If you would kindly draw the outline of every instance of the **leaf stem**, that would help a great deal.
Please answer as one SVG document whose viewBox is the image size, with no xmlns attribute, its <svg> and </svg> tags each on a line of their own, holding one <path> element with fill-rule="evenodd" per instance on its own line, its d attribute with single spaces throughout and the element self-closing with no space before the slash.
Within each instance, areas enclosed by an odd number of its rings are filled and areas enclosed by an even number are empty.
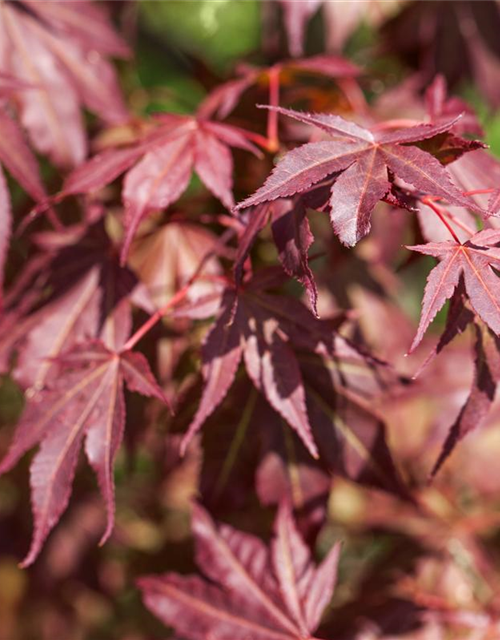
<svg viewBox="0 0 500 640">
<path fill-rule="evenodd" d="M 153 314 L 129 339 L 122 348 L 122 351 L 131 350 L 142 337 L 167 313 L 170 309 L 184 300 L 194 280 L 192 278 L 164 305 Z"/>
<path fill-rule="evenodd" d="M 271 142 L 268 138 L 257 133 L 250 131 L 245 131 L 244 136 L 249 140 L 255 143 L 267 151 L 272 152 L 276 151 L 277 147 L 276 148 L 272 147 Z"/>
<path fill-rule="evenodd" d="M 196 280 L 200 278 L 201 271 L 208 259 L 214 256 L 217 252 L 216 247 L 203 256 L 190 278 L 182 288 L 164 305 L 153 314 L 128 340 L 122 348 L 122 352 L 132 349 L 143 336 L 173 307 L 183 301 L 186 297 L 190 288 Z M 234 235 L 235 231 L 229 228 L 219 239 L 218 245 L 223 245 Z M 210 279 L 214 279 L 213 275 Z"/>
<path fill-rule="evenodd" d="M 467 233 L 472 236 L 478 231 L 470 227 L 465 223 L 459 219 L 450 212 L 444 209 L 443 214 L 457 226 Z"/>
<path fill-rule="evenodd" d="M 269 110 L 267 125 L 268 151 L 275 152 L 279 149 L 278 126 L 278 112 L 274 110 Z M 269 104 L 274 107 L 279 107 L 279 81 L 281 69 L 279 66 L 273 66 L 269 71 Z"/>
<path fill-rule="evenodd" d="M 427 196 L 422 199 L 422 203 L 429 207 L 438 216 L 441 221 L 446 227 L 452 236 L 455 241 L 459 244 L 461 243 L 453 228 L 446 219 L 445 215 L 443 214 L 438 206 L 434 204 L 432 196 Z"/>
</svg>

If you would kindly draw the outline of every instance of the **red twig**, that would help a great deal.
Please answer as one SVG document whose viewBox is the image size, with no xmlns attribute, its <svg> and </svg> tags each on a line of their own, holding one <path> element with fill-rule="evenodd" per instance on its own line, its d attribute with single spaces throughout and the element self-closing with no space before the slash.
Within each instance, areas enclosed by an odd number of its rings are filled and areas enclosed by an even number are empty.
<svg viewBox="0 0 500 640">
<path fill-rule="evenodd" d="M 250 131 L 246 130 L 243 134 L 247 139 L 256 144 L 267 151 L 272 152 L 276 150 L 271 144 L 270 140 L 260 134 Z"/>
<path fill-rule="evenodd" d="M 134 333 L 125 344 L 122 349 L 122 351 L 126 351 L 132 349 L 136 344 L 168 311 L 173 307 L 182 302 L 187 295 L 191 286 L 196 278 L 192 277 L 166 304 L 159 309 Z"/>
<path fill-rule="evenodd" d="M 192 275 L 183 287 L 164 305 L 153 314 L 128 340 L 123 347 L 121 351 L 126 351 L 132 349 L 152 327 L 156 325 L 167 312 L 184 300 L 189 292 L 190 288 L 196 280 L 200 278 L 200 273 L 208 259 L 217 254 L 217 248 L 214 249 L 203 256 Z M 235 233 L 233 229 L 228 229 L 221 237 L 218 244 L 225 244 Z M 207 279 L 222 281 L 227 285 L 227 280 L 219 276 L 206 276 Z"/>
<path fill-rule="evenodd" d="M 461 244 L 459 239 L 454 230 L 447 220 L 445 216 L 438 206 L 434 204 L 432 196 L 427 196 L 422 199 L 422 203 L 426 205 L 434 211 L 441 221 L 446 227 L 452 236 L 455 241 L 459 244 Z"/>
<path fill-rule="evenodd" d="M 273 152 L 277 151 L 279 147 L 278 128 L 278 113 L 271 109 L 268 114 L 267 129 L 268 149 Z M 269 70 L 269 104 L 274 107 L 279 107 L 279 78 L 281 69 L 277 65 Z"/>
</svg>

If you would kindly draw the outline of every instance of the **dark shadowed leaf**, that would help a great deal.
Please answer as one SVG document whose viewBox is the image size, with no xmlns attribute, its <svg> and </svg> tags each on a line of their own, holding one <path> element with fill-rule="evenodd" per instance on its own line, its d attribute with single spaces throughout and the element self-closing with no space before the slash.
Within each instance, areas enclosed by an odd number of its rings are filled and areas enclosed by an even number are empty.
<svg viewBox="0 0 500 640">
<path fill-rule="evenodd" d="M 450 430 L 439 457 L 434 466 L 431 476 L 435 475 L 452 452 L 458 443 L 462 439 L 471 431 L 481 426 L 489 412 L 495 397 L 497 385 L 500 380 L 500 354 L 498 338 L 492 334 L 486 327 L 476 324 L 475 359 L 474 375 L 470 393 L 465 403 Z"/>
<path fill-rule="evenodd" d="M 218 640 L 297 640 L 311 637 L 318 624 L 323 610 L 331 598 L 335 587 L 340 546 L 336 544 L 320 565 L 315 567 L 310 551 L 297 532 L 290 509 L 283 505 L 278 512 L 275 524 L 275 537 L 270 551 L 258 538 L 224 525 L 217 528 L 207 513 L 198 506 L 194 507 L 193 526 L 199 567 L 212 583 L 195 576 L 180 576 L 176 574 L 143 577 L 138 581 L 146 606 L 166 624 L 190 640 L 204 640 L 208 637 Z"/>
</svg>

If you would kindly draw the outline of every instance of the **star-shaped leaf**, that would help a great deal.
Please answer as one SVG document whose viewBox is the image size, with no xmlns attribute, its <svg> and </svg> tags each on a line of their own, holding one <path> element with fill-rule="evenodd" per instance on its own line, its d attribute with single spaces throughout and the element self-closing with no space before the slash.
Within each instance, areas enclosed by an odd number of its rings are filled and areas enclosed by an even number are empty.
<svg viewBox="0 0 500 640">
<path fill-rule="evenodd" d="M 463 278 L 466 294 L 475 312 L 495 334 L 500 335 L 500 281 L 494 270 L 500 266 L 500 231 L 491 229 L 479 232 L 462 244 L 453 241 L 429 243 L 424 245 L 416 245 L 408 248 L 437 258 L 441 261 L 431 272 L 428 278 L 423 300 L 420 323 L 410 351 L 414 350 L 421 341 L 427 328 L 446 301 L 451 297 Z"/>
<path fill-rule="evenodd" d="M 241 148 L 259 154 L 258 150 L 246 138 L 243 131 L 235 127 L 198 118 L 185 116 L 164 115 L 156 117 L 149 131 L 127 146 L 107 149 L 79 167 L 69 176 L 63 188 L 63 195 L 89 192 L 101 188 L 126 171 L 123 187 L 122 197 L 125 208 L 124 218 L 125 236 L 122 252 L 122 262 L 126 258 L 130 245 L 139 225 L 146 215 L 153 210 L 166 208 L 178 199 L 187 188 L 194 170 L 208 189 L 226 208 L 231 209 L 234 204 L 232 192 L 233 176 L 233 162 L 229 147 Z"/>
<path fill-rule="evenodd" d="M 133 304 L 152 312 L 154 307 L 144 287 L 127 267 L 121 267 L 118 261 L 117 250 L 110 241 L 101 221 L 88 228 L 82 227 L 68 228 L 63 232 L 49 232 L 36 236 L 37 244 L 51 259 L 44 269 L 39 269 L 37 276 L 45 281 L 39 292 L 35 286 L 31 288 L 33 298 L 29 307 L 24 306 L 16 331 L 19 335 L 14 342 L 5 344 L 6 349 L 18 348 L 14 374 L 15 378 L 25 387 L 42 388 L 50 375 L 54 359 L 83 340 L 99 338 L 111 349 L 121 349 L 131 330 Z"/>
<path fill-rule="evenodd" d="M 203 348 L 203 374 L 205 385 L 198 410 L 190 426 L 184 442 L 185 448 L 190 440 L 225 397 L 234 380 L 242 357 L 248 374 L 257 389 L 263 393 L 270 404 L 300 436 L 312 455 L 317 458 L 317 449 L 312 437 L 305 401 L 305 394 L 301 373 L 291 343 L 299 344 L 329 338 L 322 327 L 320 332 L 314 325 L 314 318 L 301 304 L 289 299 L 270 296 L 259 292 L 261 285 L 257 278 L 239 294 L 229 290 L 224 296 L 218 318 L 206 338 Z M 304 335 L 300 336 L 301 327 Z"/>
<path fill-rule="evenodd" d="M 417 191 L 442 198 L 450 203 L 479 211 L 483 210 L 467 198 L 454 186 L 444 166 L 432 155 L 418 148 L 415 143 L 432 138 L 449 130 L 456 122 L 457 118 L 435 125 L 423 124 L 396 131 L 378 131 L 374 133 L 336 115 L 303 113 L 281 108 L 272 108 L 279 112 L 300 121 L 317 127 L 331 136 L 332 140 L 308 143 L 288 152 L 278 164 L 263 186 L 254 194 L 238 205 L 236 210 L 305 192 L 318 183 L 328 178 L 332 180 L 328 205 L 332 225 L 341 242 L 348 246 L 353 246 L 370 231 L 371 214 L 375 205 L 390 193 L 392 175 L 412 185 Z"/>
<path fill-rule="evenodd" d="M 11 446 L 0 465 L 0 474 L 10 470 L 27 451 L 37 445 L 41 448 L 34 458 L 31 467 L 32 506 L 35 524 L 31 547 L 23 563 L 25 567 L 33 563 L 38 555 L 47 536 L 58 521 L 68 505 L 79 452 L 84 439 L 87 458 L 97 476 L 100 489 L 105 501 L 108 516 L 106 529 L 102 539 L 102 544 L 112 532 L 114 520 L 114 493 L 113 464 L 122 440 L 125 423 L 124 384 L 132 391 L 167 402 L 155 380 L 143 355 L 128 351 L 117 353 L 106 348 L 103 343 L 95 341 L 80 345 L 58 358 L 59 375 L 29 401 L 19 423 Z"/>
<path fill-rule="evenodd" d="M 240 292 L 227 291 L 223 298 L 219 314 L 204 343 L 202 353 L 204 386 L 198 410 L 189 427 L 183 443 L 185 447 L 225 398 L 234 383 L 241 359 L 252 383 L 279 417 L 257 418 L 270 430 L 277 428 L 280 433 L 276 439 L 282 441 L 282 425 L 290 425 L 312 456 L 319 459 L 319 473 L 338 473 L 356 481 L 407 496 L 394 465 L 386 440 L 383 422 L 375 410 L 374 399 L 382 394 L 386 385 L 399 385 L 399 379 L 386 366 L 338 334 L 335 320 L 318 320 L 303 304 L 287 297 L 263 293 L 264 276 L 259 272 Z M 245 435 L 235 423 L 234 432 L 225 436 L 238 442 Z M 239 444 L 226 455 L 234 461 Z M 286 447 L 278 445 L 283 452 Z"/>
<path fill-rule="evenodd" d="M 176 574 L 143 577 L 138 581 L 146 606 L 164 623 L 189 640 L 247 640 L 298 640 L 311 637 L 320 622 L 322 613 L 332 596 L 336 584 L 340 545 L 336 543 L 319 566 L 313 562 L 310 551 L 297 531 L 291 511 L 286 504 L 282 504 L 275 520 L 273 541 L 269 550 L 257 537 L 223 525 L 217 528 L 208 514 L 198 506 L 194 506 L 192 526 L 195 538 L 197 563 L 209 581 L 196 576 L 183 576 Z"/>
</svg>

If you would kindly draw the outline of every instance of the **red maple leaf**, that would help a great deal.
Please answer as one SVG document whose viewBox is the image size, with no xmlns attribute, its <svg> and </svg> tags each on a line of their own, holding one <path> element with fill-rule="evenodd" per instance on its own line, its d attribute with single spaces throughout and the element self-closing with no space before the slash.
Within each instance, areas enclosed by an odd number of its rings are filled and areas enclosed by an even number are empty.
<svg viewBox="0 0 500 640">
<path fill-rule="evenodd" d="M 232 181 L 233 163 L 229 147 L 235 147 L 258 153 L 257 148 L 248 141 L 244 131 L 229 125 L 213 122 L 192 116 L 165 115 L 157 115 L 153 121 L 151 130 L 138 138 L 135 142 L 125 147 L 107 149 L 79 167 L 69 176 L 63 187 L 63 195 L 91 192 L 106 185 L 123 173 L 127 172 L 123 186 L 122 197 L 125 208 L 124 224 L 125 235 L 122 253 L 122 262 L 126 258 L 130 244 L 140 223 L 151 210 L 166 208 L 178 199 L 186 189 L 194 169 L 211 193 L 229 209 L 233 208 Z"/>
<path fill-rule="evenodd" d="M 337 333 L 338 320 L 319 320 L 299 302 L 284 296 L 271 295 L 263 292 L 271 272 L 260 272 L 238 292 L 230 289 L 224 294 L 217 319 L 205 339 L 202 351 L 204 387 L 198 410 L 191 423 L 183 442 L 184 449 L 206 421 L 223 401 L 235 380 L 239 364 L 243 360 L 249 378 L 275 412 L 292 427 L 312 456 L 319 459 L 323 469 L 407 496 L 393 463 L 385 438 L 384 425 L 367 396 L 375 397 L 387 385 L 397 385 L 399 380 L 386 366 Z"/>
<path fill-rule="evenodd" d="M 100 489 L 105 501 L 108 516 L 106 529 L 101 541 L 103 544 L 112 532 L 114 521 L 114 493 L 113 464 L 122 440 L 125 423 L 124 384 L 132 391 L 167 402 L 165 396 L 156 382 L 143 355 L 129 351 L 119 353 L 109 350 L 100 342 L 94 341 L 77 346 L 57 359 L 59 372 L 45 388 L 30 399 L 20 420 L 11 446 L 0 465 L 0 473 L 4 473 L 12 468 L 25 452 L 37 445 L 41 448 L 34 458 L 31 467 L 32 506 L 35 524 L 31 547 L 21 566 L 26 567 L 35 561 L 48 534 L 58 521 L 68 504 L 79 452 L 84 438 L 86 455 L 97 476 Z"/>
<path fill-rule="evenodd" d="M 456 118 L 436 125 L 423 124 L 396 131 L 371 131 L 335 115 L 302 113 L 282 108 L 272 108 L 281 113 L 317 127 L 330 135 L 332 140 L 308 143 L 288 152 L 278 164 L 263 186 L 236 207 L 237 210 L 306 192 L 328 178 L 331 184 L 328 206 L 332 225 L 341 242 L 348 246 L 353 246 L 370 231 L 371 214 L 375 205 L 389 194 L 391 187 L 390 174 L 412 185 L 417 191 L 444 199 L 451 204 L 468 207 L 478 211 L 483 211 L 454 186 L 445 167 L 432 155 L 418 148 L 415 144 L 435 137 L 449 130 L 456 123 Z"/>
<path fill-rule="evenodd" d="M 44 232 L 36 237 L 37 246 L 44 251 L 47 261 L 43 268 L 39 265 L 36 271 L 36 281 L 27 280 L 25 295 L 7 310 L 15 316 L 19 313 L 15 324 L 5 337 L 0 347 L 0 351 L 5 359 L 16 352 L 16 360 L 13 375 L 25 388 L 41 389 L 51 375 L 54 359 L 80 342 L 89 339 L 101 339 L 111 349 L 121 349 L 130 332 L 132 323 L 132 308 L 134 304 L 152 313 L 154 307 L 145 288 L 129 268 L 119 266 L 117 252 L 107 235 L 101 221 L 88 228 L 81 226 L 66 228 L 64 232 Z"/>
<path fill-rule="evenodd" d="M 336 583 L 340 544 L 335 544 L 319 566 L 315 566 L 310 551 L 297 531 L 291 511 L 284 502 L 278 511 L 274 527 L 274 538 L 269 549 L 256 537 L 222 524 L 218 529 L 207 513 L 199 506 L 194 506 L 192 525 L 195 537 L 197 563 L 209 581 L 196 576 L 184 576 L 172 573 L 161 576 L 142 577 L 138 581 L 146 606 L 167 625 L 189 640 L 205 640 L 209 637 L 215 640 L 286 640 L 313 639 L 312 635 L 320 623 L 322 613 L 332 597 Z"/>
<path fill-rule="evenodd" d="M 500 267 L 500 231 L 491 229 L 481 231 L 462 244 L 454 241 L 428 243 L 424 245 L 415 245 L 407 248 L 421 253 L 439 258 L 440 262 L 431 272 L 428 278 L 422 305 L 420 324 L 410 350 L 413 351 L 421 341 L 427 328 L 447 299 L 451 298 L 463 277 L 466 294 L 475 312 L 495 334 L 500 335 L 500 282 L 492 267 Z"/>
</svg>

